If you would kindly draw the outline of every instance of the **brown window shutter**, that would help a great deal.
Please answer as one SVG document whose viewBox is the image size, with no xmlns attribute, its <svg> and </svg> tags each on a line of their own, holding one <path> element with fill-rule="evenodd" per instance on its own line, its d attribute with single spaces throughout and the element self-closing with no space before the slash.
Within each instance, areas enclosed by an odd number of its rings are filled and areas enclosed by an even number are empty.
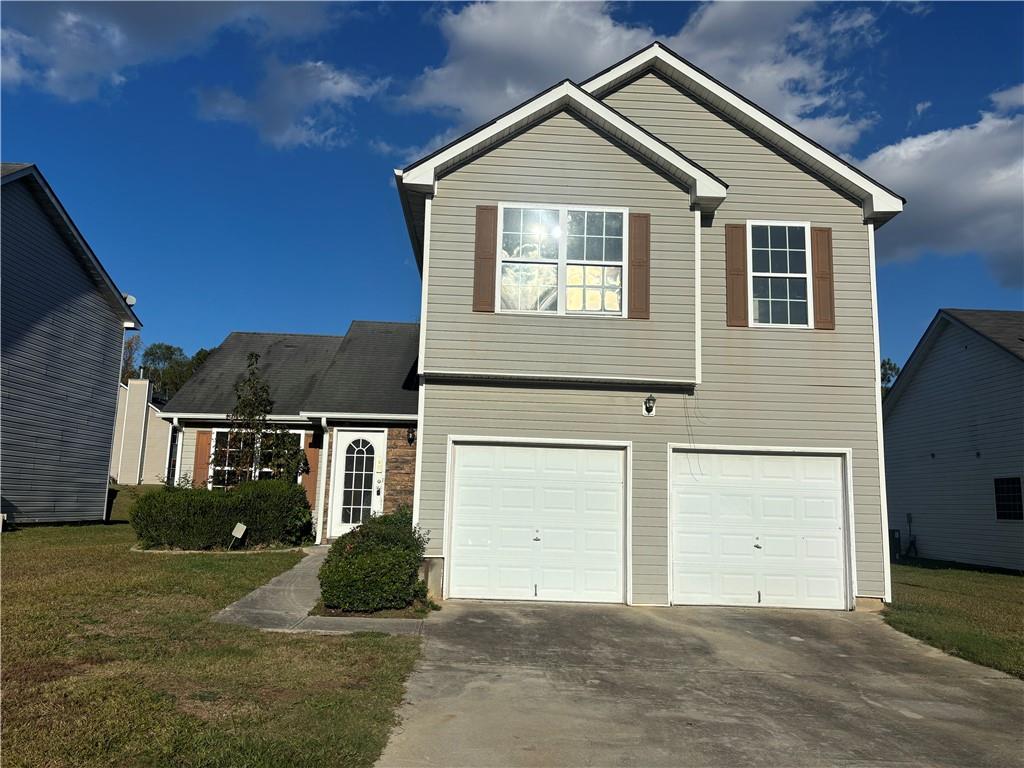
<svg viewBox="0 0 1024 768">
<path fill-rule="evenodd" d="M 302 476 L 302 484 L 305 490 L 311 509 L 315 511 L 316 507 L 316 493 L 320 452 L 322 444 L 322 436 L 307 431 L 304 436 L 304 451 L 309 467 L 309 472 Z"/>
<path fill-rule="evenodd" d="M 835 330 L 835 311 L 832 242 L 832 228 L 811 227 L 811 241 L 814 319 L 815 329 Z"/>
<path fill-rule="evenodd" d="M 208 481 L 211 447 L 212 434 L 210 430 L 200 430 L 196 432 L 196 442 L 192 482 L 193 487 L 206 487 Z"/>
<path fill-rule="evenodd" d="M 650 213 L 630 213 L 628 228 L 629 239 L 628 252 L 628 317 L 632 319 L 650 319 Z"/>
<path fill-rule="evenodd" d="M 746 224 L 726 224 L 725 231 L 726 284 L 726 317 L 727 327 L 748 327 L 748 287 L 746 237 Z"/>
<path fill-rule="evenodd" d="M 473 311 L 482 312 L 495 312 L 496 273 L 498 224 L 498 207 L 490 205 L 477 205 L 476 210 L 473 298 Z"/>
</svg>

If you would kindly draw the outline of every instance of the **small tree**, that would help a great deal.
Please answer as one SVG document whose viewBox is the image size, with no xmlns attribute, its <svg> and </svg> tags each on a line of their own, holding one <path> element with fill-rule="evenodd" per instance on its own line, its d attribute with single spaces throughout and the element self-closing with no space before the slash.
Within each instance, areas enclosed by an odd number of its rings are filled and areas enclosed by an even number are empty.
<svg viewBox="0 0 1024 768">
<path fill-rule="evenodd" d="M 128 380 L 137 377 L 139 373 L 137 362 L 142 345 L 142 339 L 140 335 L 136 333 L 124 339 L 122 351 L 121 382 L 127 384 Z"/>
<path fill-rule="evenodd" d="M 886 358 L 881 361 L 880 368 L 880 385 L 883 398 L 887 395 L 892 385 L 900 373 L 901 369 L 891 358 Z"/>
<path fill-rule="evenodd" d="M 258 370 L 259 355 L 251 352 L 248 356 L 246 376 L 235 385 L 236 405 L 230 416 L 230 425 L 225 444 L 216 451 L 215 460 L 217 465 L 235 467 L 235 472 L 226 479 L 226 485 L 232 485 L 251 479 L 267 477 L 293 478 L 310 471 L 303 447 L 296 443 L 294 435 L 268 419 L 273 407 L 269 387 Z"/>
</svg>

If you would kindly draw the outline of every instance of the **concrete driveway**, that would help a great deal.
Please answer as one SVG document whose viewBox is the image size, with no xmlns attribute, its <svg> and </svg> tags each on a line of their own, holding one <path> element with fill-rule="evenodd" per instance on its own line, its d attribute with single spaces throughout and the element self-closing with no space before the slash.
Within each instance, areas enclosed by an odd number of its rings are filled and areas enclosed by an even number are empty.
<svg viewBox="0 0 1024 768">
<path fill-rule="evenodd" d="M 454 601 L 426 621 L 424 655 L 410 681 L 401 719 L 378 765 L 385 766 L 677 766 L 1024 766 L 1024 683 L 1006 675 L 947 656 L 887 627 L 874 614 L 718 608 L 656 608 Z"/>
</svg>

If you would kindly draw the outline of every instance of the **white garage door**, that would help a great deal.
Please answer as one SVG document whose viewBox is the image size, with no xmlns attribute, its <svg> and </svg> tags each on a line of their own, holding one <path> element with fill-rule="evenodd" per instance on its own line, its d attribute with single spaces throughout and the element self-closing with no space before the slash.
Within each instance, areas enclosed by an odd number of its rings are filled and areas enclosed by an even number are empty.
<svg viewBox="0 0 1024 768">
<path fill-rule="evenodd" d="M 460 598 L 603 602 L 624 602 L 624 454 L 623 450 L 528 446 L 461 444 L 454 447 L 454 466 L 449 597 Z"/>
<path fill-rule="evenodd" d="M 829 456 L 678 452 L 672 456 L 671 490 L 672 582 L 673 602 L 680 604 L 752 605 L 843 609 L 847 607 L 842 459 Z"/>
</svg>

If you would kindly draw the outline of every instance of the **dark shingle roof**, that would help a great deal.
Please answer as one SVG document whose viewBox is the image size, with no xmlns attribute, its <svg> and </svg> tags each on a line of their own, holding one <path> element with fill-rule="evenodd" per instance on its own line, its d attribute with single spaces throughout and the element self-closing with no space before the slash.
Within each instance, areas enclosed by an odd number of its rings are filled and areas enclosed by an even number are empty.
<svg viewBox="0 0 1024 768">
<path fill-rule="evenodd" d="M 244 376 L 249 352 L 260 354 L 259 369 L 270 388 L 274 415 L 297 415 L 301 413 L 416 414 L 418 405 L 416 371 L 419 331 L 419 324 L 353 321 L 346 336 L 233 332 L 213 352 L 196 373 L 162 409 L 166 414 L 183 413 L 223 416 L 231 412 L 236 402 L 234 386 Z"/>
<path fill-rule="evenodd" d="M 1024 361 L 1024 311 L 954 309 L 944 309 L 942 311 Z"/>
<path fill-rule="evenodd" d="M 222 415 L 230 413 L 236 404 L 234 385 L 245 376 L 249 352 L 260 354 L 259 369 L 269 386 L 275 415 L 297 415 L 303 408 L 306 399 L 344 341 L 344 336 L 268 333 L 232 332 L 210 355 L 200 368 L 163 408 L 166 413 L 195 413 Z"/>
<path fill-rule="evenodd" d="M 316 413 L 416 414 L 418 403 L 416 371 L 420 325 L 413 323 L 354 321 L 350 327 L 343 346 L 317 384 L 303 410 Z"/>
</svg>

